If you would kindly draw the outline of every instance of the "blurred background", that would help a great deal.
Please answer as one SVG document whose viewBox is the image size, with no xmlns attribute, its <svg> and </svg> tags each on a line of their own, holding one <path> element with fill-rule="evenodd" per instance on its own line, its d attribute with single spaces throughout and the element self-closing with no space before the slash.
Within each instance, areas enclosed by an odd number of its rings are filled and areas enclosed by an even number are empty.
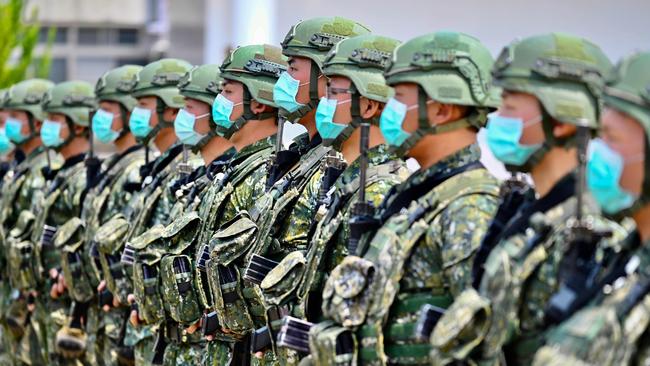
<svg viewBox="0 0 650 366">
<path fill-rule="evenodd" d="M 418 35 L 442 29 L 461 31 L 475 36 L 484 42 L 496 57 L 502 47 L 514 39 L 538 33 L 560 31 L 583 36 L 600 45 L 613 61 L 636 50 L 650 48 L 648 21 L 650 0 L 549 0 L 539 1 L 517 0 L 458 0 L 446 1 L 424 0 L 142 0 L 0 0 L 4 2 L 21 3 L 22 12 L 28 23 L 39 24 L 37 40 L 33 48 L 34 60 L 46 54 L 46 62 L 35 68 L 38 76 L 47 76 L 56 82 L 78 78 L 94 83 L 105 71 L 123 64 L 144 64 L 162 57 L 176 57 L 185 59 L 194 64 L 221 63 L 227 51 L 239 45 L 258 43 L 279 44 L 292 24 L 302 19 L 319 16 L 344 16 L 364 23 L 376 33 L 405 41 Z M 487 149 L 483 149 L 485 161 L 498 176 L 505 176 L 502 167 L 494 162 Z M 287 139 L 300 132 L 298 128 L 287 128 Z M 14 51 L 10 59 L 20 60 L 20 51 Z M 4 85 L 12 85 L 6 79 Z"/>
</svg>

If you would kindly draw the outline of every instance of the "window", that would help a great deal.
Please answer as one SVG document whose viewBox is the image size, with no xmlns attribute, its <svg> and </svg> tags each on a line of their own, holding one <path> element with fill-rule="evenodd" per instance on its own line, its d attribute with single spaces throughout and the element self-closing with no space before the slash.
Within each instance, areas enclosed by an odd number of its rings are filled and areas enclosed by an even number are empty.
<svg viewBox="0 0 650 366">
<path fill-rule="evenodd" d="M 67 59 L 63 58 L 53 58 L 51 62 L 49 77 L 48 77 L 52 82 L 57 83 L 62 82 L 67 80 Z"/>
<path fill-rule="evenodd" d="M 109 44 L 110 40 L 110 34 L 109 29 L 91 28 L 79 28 L 78 35 L 78 43 L 82 45 L 104 45 Z"/>
<path fill-rule="evenodd" d="M 63 44 L 67 42 L 68 29 L 66 28 L 57 27 L 54 39 L 54 44 Z M 49 31 L 52 27 L 43 27 L 39 29 L 39 43 L 46 43 L 48 39 Z"/>
<path fill-rule="evenodd" d="M 118 44 L 134 45 L 138 43 L 138 29 L 122 28 L 118 30 Z"/>
</svg>

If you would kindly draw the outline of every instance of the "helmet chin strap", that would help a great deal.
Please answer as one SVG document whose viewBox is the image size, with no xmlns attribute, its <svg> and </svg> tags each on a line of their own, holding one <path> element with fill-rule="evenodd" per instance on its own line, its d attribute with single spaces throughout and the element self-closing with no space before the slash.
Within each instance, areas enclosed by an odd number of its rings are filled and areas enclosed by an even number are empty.
<svg viewBox="0 0 650 366">
<path fill-rule="evenodd" d="M 128 124 L 128 120 L 126 120 L 126 116 L 128 115 L 128 111 L 126 107 L 121 103 L 119 103 L 120 111 L 121 115 L 120 116 L 122 120 L 122 128 L 118 134 L 117 138 L 114 140 L 118 140 L 120 139 L 130 132 L 130 130 Z"/>
<path fill-rule="evenodd" d="M 156 97 L 156 113 L 158 117 L 158 123 L 152 129 L 145 137 L 141 139 L 142 145 L 147 145 L 163 128 L 168 128 L 173 127 L 173 121 L 168 121 L 164 120 L 164 111 L 167 106 L 160 97 Z"/>
<path fill-rule="evenodd" d="M 431 125 L 428 115 L 427 104 L 427 95 L 422 86 L 418 85 L 418 128 L 398 147 L 392 147 L 391 150 L 400 156 L 405 156 L 408 151 L 421 139 L 427 135 L 433 135 L 443 133 L 473 126 L 478 127 L 480 118 L 486 118 L 487 112 L 484 110 L 477 110 L 466 117 L 454 121 L 439 125 Z"/>
<path fill-rule="evenodd" d="M 225 138 L 229 139 L 234 133 L 240 129 L 247 123 L 252 120 L 262 120 L 271 118 L 276 117 L 277 114 L 275 112 L 271 112 L 255 113 L 251 110 L 251 103 L 253 99 L 247 87 L 244 85 L 243 91 L 244 90 L 242 103 L 244 111 L 242 115 L 235 120 L 230 128 L 226 129 L 221 128 L 217 127 L 219 131 Z"/>
<path fill-rule="evenodd" d="M 302 106 L 294 112 L 290 112 L 281 110 L 280 115 L 288 121 L 293 123 L 300 119 L 313 110 L 317 108 L 320 99 L 318 93 L 318 80 L 321 75 L 319 67 L 312 59 L 311 62 L 310 73 L 309 96 L 309 102 Z"/>
<path fill-rule="evenodd" d="M 74 122 L 67 116 L 65 117 L 66 125 L 68 126 L 69 132 L 68 137 L 64 140 L 62 144 L 56 147 L 52 148 L 54 151 L 59 152 L 64 148 L 70 144 L 76 137 L 81 137 L 88 133 L 88 131 L 86 130 L 80 134 L 77 134 L 74 132 L 75 126 Z"/>
<path fill-rule="evenodd" d="M 335 139 L 328 141 L 324 139 L 323 142 L 326 146 L 331 145 L 336 151 L 340 151 L 342 146 L 343 142 L 347 140 L 358 127 L 364 122 L 364 118 L 361 116 L 360 105 L 360 100 L 361 96 L 354 84 L 352 83 L 350 87 L 351 97 L 351 106 L 350 110 L 351 114 L 351 121 L 341 132 Z M 371 125 L 377 126 L 379 122 L 378 118 L 373 118 L 369 120 Z"/>
</svg>

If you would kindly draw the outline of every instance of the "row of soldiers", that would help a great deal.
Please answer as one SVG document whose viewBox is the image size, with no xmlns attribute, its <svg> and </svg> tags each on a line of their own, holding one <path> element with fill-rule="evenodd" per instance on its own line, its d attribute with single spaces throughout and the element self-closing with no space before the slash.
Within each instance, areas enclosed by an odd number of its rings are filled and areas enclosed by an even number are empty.
<svg viewBox="0 0 650 366">
<path fill-rule="evenodd" d="M 0 205 L 2 365 L 331 365 L 502 364 L 615 365 L 648 363 L 650 351 L 650 228 L 650 53 L 635 53 L 614 67 L 598 46 L 582 38 L 556 33 L 528 37 L 506 46 L 495 61 L 479 39 L 449 31 L 426 34 L 404 42 L 371 33 L 365 25 L 336 16 L 302 21 L 291 27 L 280 47 L 250 44 L 233 50 L 220 65 L 193 66 L 180 59 L 161 59 L 143 67 L 126 65 L 106 72 L 95 84 L 27 79 L 5 91 L 1 106 L 4 126 L 0 147 L 6 155 Z M 501 183 L 481 164 L 476 132 L 485 126 L 489 150 L 513 173 L 511 178 Z M 285 148 L 282 140 L 284 123 L 301 124 L 306 131 Z M 116 153 L 100 161 L 94 151 L 93 140 L 113 145 Z M 411 174 L 404 159 L 415 158 L 420 169 Z"/>
</svg>

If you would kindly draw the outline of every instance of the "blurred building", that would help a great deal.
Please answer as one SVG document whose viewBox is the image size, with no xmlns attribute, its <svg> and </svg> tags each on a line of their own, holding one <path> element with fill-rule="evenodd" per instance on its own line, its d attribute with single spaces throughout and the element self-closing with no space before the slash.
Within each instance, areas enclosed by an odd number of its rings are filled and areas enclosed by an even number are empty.
<svg viewBox="0 0 650 366">
<path fill-rule="evenodd" d="M 367 25 L 376 33 L 404 40 L 425 33 L 442 29 L 462 31 L 480 38 L 496 55 L 503 46 L 516 38 L 549 31 L 562 31 L 584 36 L 599 45 L 615 60 L 637 49 L 650 49 L 650 40 L 646 31 L 647 16 L 650 12 L 650 3 L 646 0 L 549 0 L 542 2 L 503 0 L 488 2 L 481 0 L 460 0 L 452 2 L 443 2 L 432 0 L 358 0 L 87 0 L 28 0 L 29 7 L 38 7 L 42 25 L 58 27 L 53 53 L 52 78 L 56 81 L 71 78 L 93 81 L 105 70 L 126 63 L 142 64 L 164 56 L 183 58 L 194 64 L 221 62 L 228 50 L 239 45 L 254 43 L 279 44 L 290 26 L 299 20 L 317 16 L 343 16 L 358 20 Z M 44 28 L 42 40 L 48 32 Z"/>
<path fill-rule="evenodd" d="M 68 79 L 79 79 L 93 82 L 107 70 L 125 64 L 145 64 L 153 60 L 168 56 L 185 58 L 193 64 L 201 63 L 203 59 L 203 42 L 204 30 L 202 13 L 205 5 L 203 0 L 177 1 L 171 0 L 29 0 L 28 11 L 37 6 L 42 26 L 40 39 L 43 44 L 47 38 L 49 27 L 56 27 L 56 33 L 52 53 L 51 79 L 56 82 Z"/>
</svg>

